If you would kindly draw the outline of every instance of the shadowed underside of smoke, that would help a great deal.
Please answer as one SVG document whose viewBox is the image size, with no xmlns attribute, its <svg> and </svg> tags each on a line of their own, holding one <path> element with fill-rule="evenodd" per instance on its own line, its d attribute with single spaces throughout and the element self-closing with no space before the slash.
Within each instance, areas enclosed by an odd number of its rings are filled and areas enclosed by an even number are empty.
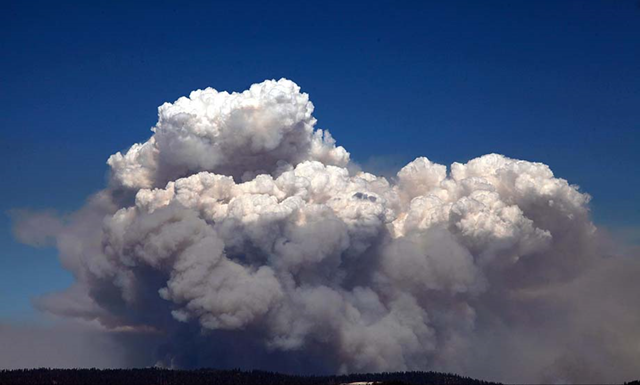
<svg viewBox="0 0 640 385">
<path fill-rule="evenodd" d="M 81 210 L 62 217 L 44 213 L 14 212 L 16 237 L 33 245 L 56 244 L 63 266 L 73 273 L 77 282 L 66 291 L 37 299 L 37 307 L 58 315 L 100 323 L 105 329 L 154 334 L 163 342 L 157 352 L 159 365 L 179 367 L 237 367 L 312 373 L 437 369 L 507 381 L 612 381 L 638 373 L 634 365 L 640 358 L 639 314 L 633 295 L 639 293 L 637 257 L 619 255 L 589 219 L 589 196 L 553 174 L 547 165 L 492 154 L 446 167 L 420 157 L 389 179 L 360 171 L 344 148 L 338 146 L 328 131 L 316 129 L 312 103 L 294 82 L 284 79 L 255 84 L 246 92 L 229 94 L 209 88 L 160 106 L 158 121 L 149 140 L 108 158 L 111 174 L 108 187 L 92 196 Z"/>
</svg>

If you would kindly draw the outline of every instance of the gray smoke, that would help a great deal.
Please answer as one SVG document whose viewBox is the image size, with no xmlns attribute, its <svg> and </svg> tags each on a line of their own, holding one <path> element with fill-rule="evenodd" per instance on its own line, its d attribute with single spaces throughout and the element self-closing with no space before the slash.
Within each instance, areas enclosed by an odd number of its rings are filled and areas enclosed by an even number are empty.
<svg viewBox="0 0 640 385">
<path fill-rule="evenodd" d="M 640 377 L 639 260 L 632 255 L 619 255 L 589 218 L 589 196 L 553 174 L 547 165 L 492 154 L 447 167 L 419 157 L 388 179 L 357 170 L 345 149 L 337 146 L 328 131 L 316 129 L 312 103 L 294 82 L 284 79 L 254 84 L 248 91 L 230 94 L 207 88 L 161 106 L 151 139 L 108 158 L 111 174 L 108 187 L 91 197 L 83 209 L 62 218 L 18 212 L 15 227 L 18 238 L 37 245 L 54 240 L 64 267 L 73 273 L 77 281 L 69 290 L 37 299 L 38 308 L 58 315 L 100 323 L 105 329 L 163 336 L 165 343 L 158 351 L 158 364 L 169 366 L 247 367 L 302 372 L 342 372 L 434 369 L 511 382 L 611 382 Z"/>
</svg>

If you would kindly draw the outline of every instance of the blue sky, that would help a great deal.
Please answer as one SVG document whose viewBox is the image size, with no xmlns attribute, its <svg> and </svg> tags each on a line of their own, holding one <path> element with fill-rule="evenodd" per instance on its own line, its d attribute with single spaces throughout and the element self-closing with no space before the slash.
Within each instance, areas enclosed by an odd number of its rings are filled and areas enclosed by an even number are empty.
<svg viewBox="0 0 640 385">
<path fill-rule="evenodd" d="M 286 77 L 297 82 L 315 103 L 319 128 L 327 128 L 358 162 L 389 170 L 421 155 L 444 165 L 492 152 L 549 164 L 555 173 L 591 194 L 595 223 L 618 229 L 637 241 L 640 220 L 638 163 L 640 159 L 640 2 L 622 1 L 579 1 L 325 2 L 196 2 L 186 5 L 175 2 L 3 2 L 0 14 L 0 44 L 4 53 L 0 66 L 0 179 L 0 210 L 3 214 L 14 208 L 73 210 L 81 206 L 88 195 L 104 186 L 107 156 L 149 136 L 159 105 L 209 85 L 219 90 L 240 91 L 263 79 Z M 32 320 L 38 317 L 28 301 L 31 297 L 68 286 L 72 278 L 60 267 L 53 249 L 33 249 L 13 241 L 9 216 L 0 216 L 0 320 Z"/>
</svg>

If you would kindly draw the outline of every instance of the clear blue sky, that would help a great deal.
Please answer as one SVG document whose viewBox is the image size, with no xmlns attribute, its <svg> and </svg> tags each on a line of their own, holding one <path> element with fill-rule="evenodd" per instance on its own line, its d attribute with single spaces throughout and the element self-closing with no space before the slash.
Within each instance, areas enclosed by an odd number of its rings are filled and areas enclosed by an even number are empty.
<svg viewBox="0 0 640 385">
<path fill-rule="evenodd" d="M 156 121 L 156 106 L 207 86 L 237 92 L 263 79 L 286 77 L 296 81 L 313 100 L 320 128 L 328 128 L 356 161 L 393 168 L 422 154 L 444 165 L 492 152 L 549 164 L 556 174 L 590 192 L 596 223 L 635 233 L 640 226 L 640 5 L 639 1 L 553 1 L 349 2 L 253 2 L 235 1 L 183 4 L 176 2 L 50 2 L 4 1 L 0 7 L 0 43 L 3 53 L 0 63 L 0 212 L 16 208 L 72 210 L 81 206 L 86 196 L 104 186 L 107 156 L 149 136 L 149 129 Z M 8 216 L 0 216 L 0 320 L 31 320 L 37 317 L 29 302 L 30 297 L 70 285 L 71 277 L 60 268 L 53 249 L 38 250 L 17 244 L 12 238 Z"/>
</svg>

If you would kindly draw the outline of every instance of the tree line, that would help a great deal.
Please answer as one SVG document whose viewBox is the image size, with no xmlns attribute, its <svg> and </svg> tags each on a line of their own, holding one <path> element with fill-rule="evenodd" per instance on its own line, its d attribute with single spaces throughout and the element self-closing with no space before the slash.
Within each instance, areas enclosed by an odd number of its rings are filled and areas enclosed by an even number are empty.
<svg viewBox="0 0 640 385">
<path fill-rule="evenodd" d="M 0 370 L 0 385 L 42 384 L 71 385 L 81 384 L 104 385 L 241 385 L 249 384 L 256 385 L 336 385 L 354 382 L 374 382 L 385 385 L 423 385 L 493 385 L 497 383 L 479 380 L 448 373 L 426 372 L 394 372 L 372 373 L 326 376 L 310 376 L 290 375 L 264 371 L 220 370 L 208 369 L 186 370 L 176 370 L 157 368 L 131 369 L 62 369 L 41 368 L 37 369 Z"/>
</svg>

